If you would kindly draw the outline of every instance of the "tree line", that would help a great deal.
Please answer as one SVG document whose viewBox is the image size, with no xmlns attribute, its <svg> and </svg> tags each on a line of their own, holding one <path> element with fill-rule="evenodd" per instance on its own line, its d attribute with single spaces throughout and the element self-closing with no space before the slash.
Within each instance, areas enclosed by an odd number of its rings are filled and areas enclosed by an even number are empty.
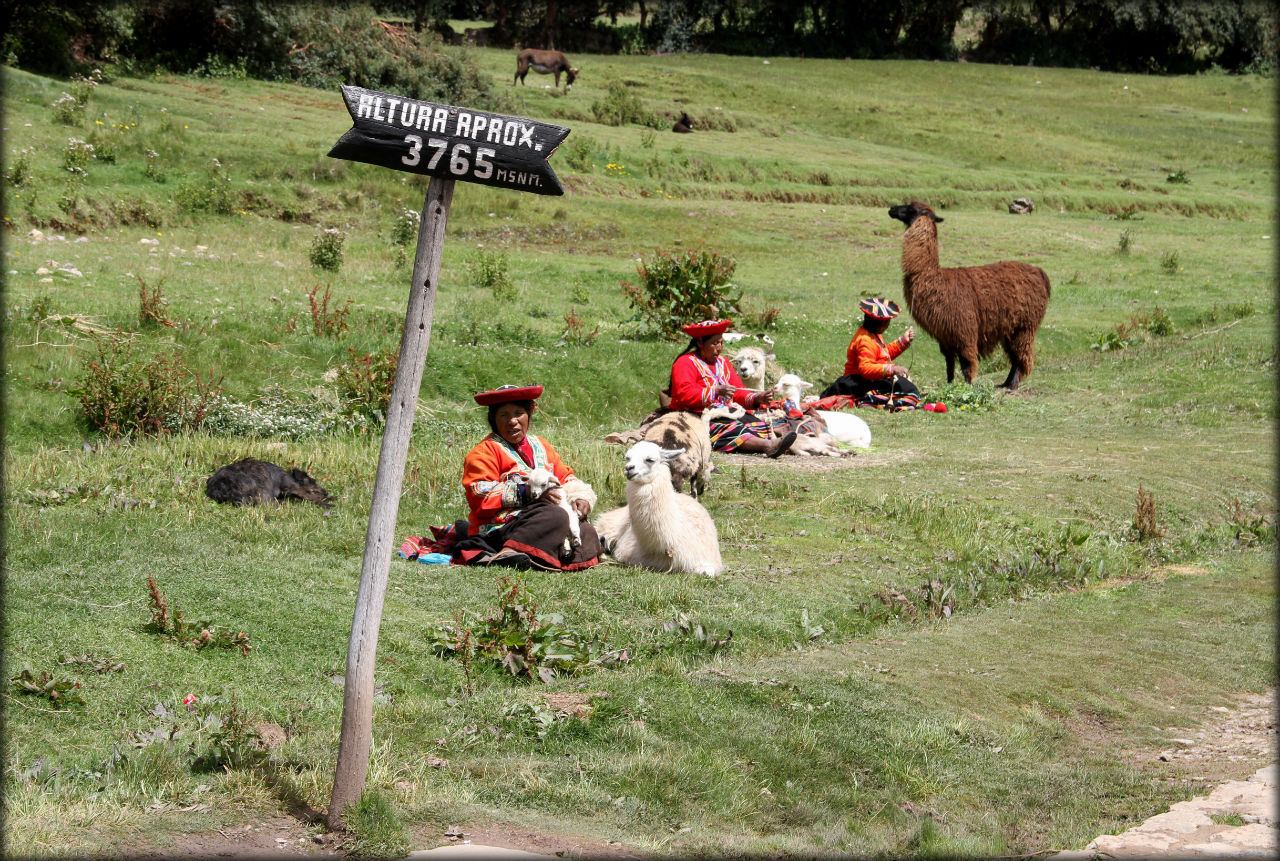
<svg viewBox="0 0 1280 861">
<path fill-rule="evenodd" d="M 468 34 L 454 32 L 450 20 L 492 21 L 469 38 L 495 47 L 540 47 L 591 53 L 655 53 L 704 52 L 750 55 L 869 59 L 900 58 L 1062 66 L 1149 73 L 1193 73 L 1216 67 L 1227 72 L 1274 73 L 1278 17 L 1270 0 L 368 0 L 364 2 L 275 2 L 271 0 L 68 0 L 53 5 L 20 0 L 0 5 L 5 60 L 11 65 L 52 74 L 68 74 L 104 60 L 186 72 L 219 67 L 267 78 L 297 77 L 295 57 L 315 48 L 317 39 L 342 41 L 350 32 L 332 23 L 365 15 L 408 23 L 416 34 L 462 44 Z"/>
</svg>

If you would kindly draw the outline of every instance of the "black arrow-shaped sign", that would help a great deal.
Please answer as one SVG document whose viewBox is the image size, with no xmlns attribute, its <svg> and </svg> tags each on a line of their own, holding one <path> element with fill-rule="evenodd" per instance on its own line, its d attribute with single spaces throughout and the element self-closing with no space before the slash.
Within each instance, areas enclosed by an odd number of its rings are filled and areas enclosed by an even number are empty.
<svg viewBox="0 0 1280 861">
<path fill-rule="evenodd" d="M 547 160 L 569 133 L 570 129 L 537 121 L 405 98 L 345 84 L 341 91 L 354 126 L 340 138 L 327 155 L 403 171 L 547 195 L 563 195 L 563 187 Z"/>
</svg>

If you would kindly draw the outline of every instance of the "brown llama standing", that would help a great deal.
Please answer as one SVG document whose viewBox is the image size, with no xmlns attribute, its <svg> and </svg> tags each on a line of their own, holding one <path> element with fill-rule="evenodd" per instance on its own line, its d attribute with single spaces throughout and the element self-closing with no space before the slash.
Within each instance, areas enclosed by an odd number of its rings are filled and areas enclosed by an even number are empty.
<svg viewBox="0 0 1280 861">
<path fill-rule="evenodd" d="M 936 224 L 944 220 L 925 204 L 917 201 L 889 208 L 889 215 L 907 225 L 903 243 L 902 261 L 904 297 L 913 319 L 938 342 L 947 365 L 947 382 L 953 381 L 955 361 L 958 356 L 965 380 L 971 385 L 978 372 L 978 358 L 988 356 L 998 344 L 1005 350 L 1011 367 L 1002 387 L 1017 390 L 1021 378 L 1031 372 L 1034 362 L 1034 338 L 1045 313 L 1050 293 L 1050 279 L 1041 268 L 1020 262 L 1004 261 L 980 266 L 940 268 Z"/>
</svg>

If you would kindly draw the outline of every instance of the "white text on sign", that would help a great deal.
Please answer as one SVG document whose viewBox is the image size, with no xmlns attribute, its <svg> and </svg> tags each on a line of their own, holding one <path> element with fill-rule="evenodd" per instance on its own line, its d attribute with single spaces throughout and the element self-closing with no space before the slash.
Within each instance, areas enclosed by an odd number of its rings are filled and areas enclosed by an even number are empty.
<svg viewBox="0 0 1280 861">
<path fill-rule="evenodd" d="M 362 93 L 359 98 L 356 118 L 396 124 L 404 128 L 498 144 L 506 146 L 524 146 L 539 152 L 543 147 L 533 141 L 535 126 L 496 117 L 459 111 L 455 113 L 444 108 L 402 99 L 388 98 Z"/>
</svg>

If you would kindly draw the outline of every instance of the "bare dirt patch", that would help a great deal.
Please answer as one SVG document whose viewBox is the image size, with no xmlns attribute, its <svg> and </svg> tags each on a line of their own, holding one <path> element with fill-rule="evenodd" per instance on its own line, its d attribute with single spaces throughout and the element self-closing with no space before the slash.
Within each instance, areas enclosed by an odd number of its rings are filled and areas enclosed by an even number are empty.
<svg viewBox="0 0 1280 861">
<path fill-rule="evenodd" d="M 288 816 L 278 816 L 270 819 L 223 828 L 207 832 L 176 835 L 171 845 L 128 848 L 122 848 L 119 857 L 126 859 L 177 858 L 194 859 L 207 859 L 233 857 L 249 858 L 312 855 L 346 856 L 340 847 L 340 838 L 335 835 L 312 835 L 306 823 Z"/>
<path fill-rule="evenodd" d="M 1192 576 L 1202 576 L 1209 573 L 1207 569 L 1201 566 L 1186 564 L 1177 564 L 1138 573 L 1134 575 L 1113 577 L 1093 584 L 1086 588 L 1099 590 L 1112 589 L 1133 584 L 1139 582 L 1162 583 L 1171 575 Z"/>
<path fill-rule="evenodd" d="M 440 846 L 467 843 L 477 846 L 487 846 L 524 851 L 569 859 L 580 858 L 641 859 L 649 856 L 624 847 L 616 841 L 550 832 L 501 824 L 482 824 L 472 826 L 452 827 L 443 834 L 437 831 L 428 833 L 416 832 L 417 842 L 416 850 L 436 848 Z"/>
<path fill-rule="evenodd" d="M 1242 779 L 1259 767 L 1277 761 L 1278 752 L 1277 735 L 1276 690 L 1259 694 L 1246 694 L 1230 706 L 1210 706 L 1210 718 L 1198 729 L 1186 733 L 1171 729 L 1178 734 L 1173 746 L 1160 752 L 1155 758 L 1165 773 L 1158 779 L 1181 783 L 1216 783 L 1230 779 Z"/>
</svg>

